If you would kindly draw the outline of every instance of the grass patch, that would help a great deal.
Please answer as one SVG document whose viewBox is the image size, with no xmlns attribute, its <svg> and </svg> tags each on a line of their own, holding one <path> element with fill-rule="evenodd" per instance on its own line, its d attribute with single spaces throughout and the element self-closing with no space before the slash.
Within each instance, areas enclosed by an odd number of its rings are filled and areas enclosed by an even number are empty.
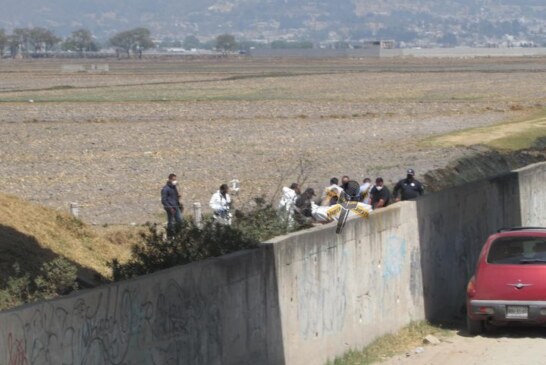
<svg viewBox="0 0 546 365">
<path fill-rule="evenodd" d="M 529 114 L 524 117 L 491 126 L 468 129 L 431 138 L 423 141 L 424 144 L 435 147 L 467 146 L 476 145 L 485 145 L 498 150 L 519 150 L 534 147 L 539 139 L 546 137 L 546 108 L 539 111 Z"/>
<path fill-rule="evenodd" d="M 327 365 L 365 365 L 374 363 L 407 351 L 412 348 L 423 344 L 423 338 L 430 334 L 440 337 L 445 337 L 451 335 L 450 331 L 437 327 L 433 326 L 426 322 L 413 322 L 395 334 L 388 334 L 377 339 L 361 351 L 351 350 L 346 353 L 341 357 L 327 363 Z"/>
</svg>

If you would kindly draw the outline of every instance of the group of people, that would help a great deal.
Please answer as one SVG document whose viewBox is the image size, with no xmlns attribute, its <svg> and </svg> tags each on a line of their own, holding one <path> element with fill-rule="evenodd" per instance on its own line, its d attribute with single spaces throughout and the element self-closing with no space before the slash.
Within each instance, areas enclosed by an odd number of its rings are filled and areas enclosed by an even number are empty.
<svg viewBox="0 0 546 365">
<path fill-rule="evenodd" d="M 333 177 L 330 181 L 330 185 L 325 188 L 321 197 L 317 198 L 313 188 L 308 188 L 302 192 L 300 186 L 296 183 L 282 189 L 282 196 L 278 207 L 281 217 L 287 221 L 288 226 L 292 226 L 297 221 L 308 220 L 320 223 L 326 223 L 338 218 L 343 210 L 348 210 L 349 215 L 356 215 L 366 218 L 372 210 L 386 207 L 396 201 L 413 199 L 424 193 L 423 185 L 415 177 L 414 169 L 407 169 L 406 178 L 400 180 L 395 186 L 392 193 L 385 185 L 382 177 L 376 177 L 374 185 L 370 178 L 365 178 L 361 185 L 347 176 L 343 176 L 340 183 L 337 177 Z"/>
<path fill-rule="evenodd" d="M 296 221 L 300 222 L 309 221 L 321 223 L 331 222 L 339 217 L 343 210 L 347 210 L 349 215 L 355 215 L 366 218 L 372 210 L 386 207 L 396 201 L 413 199 L 424 193 L 423 185 L 415 177 L 415 171 L 411 168 L 407 170 L 406 178 L 400 180 L 394 187 L 392 194 L 381 177 L 377 177 L 374 185 L 370 178 L 365 178 L 361 185 L 347 176 L 343 176 L 340 183 L 337 177 L 330 178 L 330 185 L 325 188 L 320 198 L 317 197 L 313 188 L 307 188 L 302 193 L 300 185 L 295 182 L 288 187 L 282 187 L 282 195 L 278 207 L 279 216 L 287 222 L 288 227 L 293 226 Z M 177 174 L 171 173 L 166 184 L 161 191 L 161 198 L 162 204 L 167 214 L 168 223 L 167 230 L 171 232 L 176 224 L 182 223 L 183 206 L 180 200 L 181 196 L 177 187 Z M 212 209 L 214 218 L 218 223 L 230 225 L 232 220 L 231 207 L 231 201 L 228 184 L 222 184 L 212 196 L 208 205 Z"/>
<path fill-rule="evenodd" d="M 176 224 L 181 224 L 182 222 L 183 205 L 180 200 L 181 199 L 181 195 L 178 190 L 178 183 L 176 174 L 173 173 L 169 174 L 167 182 L 161 191 L 161 200 L 163 207 L 167 214 L 167 231 L 172 233 Z M 227 184 L 222 184 L 216 192 L 212 196 L 209 202 L 209 206 L 213 211 L 214 218 L 217 222 L 222 224 L 231 225 L 232 215 L 230 211 L 231 205 L 231 198 L 229 194 L 229 188 Z"/>
</svg>

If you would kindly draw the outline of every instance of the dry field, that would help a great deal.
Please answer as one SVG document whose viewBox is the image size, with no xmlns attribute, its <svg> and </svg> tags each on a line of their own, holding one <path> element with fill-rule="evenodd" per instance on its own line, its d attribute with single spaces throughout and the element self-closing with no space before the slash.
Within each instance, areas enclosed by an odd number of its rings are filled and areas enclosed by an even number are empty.
<svg viewBox="0 0 546 365">
<path fill-rule="evenodd" d="M 83 219 L 91 223 L 112 224 L 163 220 L 158 194 L 169 172 L 177 173 L 183 187 L 183 201 L 188 208 L 194 200 L 205 203 L 221 183 L 236 178 L 242 182 L 242 190 L 235 203 L 239 208 L 258 195 L 274 196 L 279 186 L 305 176 L 305 185 L 321 189 L 331 177 L 347 174 L 355 178 L 382 176 L 389 182 L 403 176 L 407 167 L 414 167 L 419 175 L 429 170 L 445 166 L 448 162 L 467 153 L 469 147 L 426 143 L 422 140 L 471 128 L 486 127 L 531 115 L 546 105 L 546 58 L 487 59 L 469 60 L 417 60 L 252 61 L 247 59 L 155 61 L 109 61 L 110 73 L 62 73 L 61 65 L 71 61 L 0 61 L 0 190 L 53 208 L 66 209 L 71 200 L 81 203 Z"/>
</svg>

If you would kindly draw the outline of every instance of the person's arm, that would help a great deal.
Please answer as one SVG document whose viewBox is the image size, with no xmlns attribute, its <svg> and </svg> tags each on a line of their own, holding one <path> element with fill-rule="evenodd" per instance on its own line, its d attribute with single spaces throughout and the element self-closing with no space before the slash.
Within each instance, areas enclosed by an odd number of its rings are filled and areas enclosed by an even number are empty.
<svg viewBox="0 0 546 365">
<path fill-rule="evenodd" d="M 169 209 L 171 208 L 168 203 L 168 191 L 167 187 L 163 187 L 161 191 L 161 202 L 165 209 Z"/>
</svg>

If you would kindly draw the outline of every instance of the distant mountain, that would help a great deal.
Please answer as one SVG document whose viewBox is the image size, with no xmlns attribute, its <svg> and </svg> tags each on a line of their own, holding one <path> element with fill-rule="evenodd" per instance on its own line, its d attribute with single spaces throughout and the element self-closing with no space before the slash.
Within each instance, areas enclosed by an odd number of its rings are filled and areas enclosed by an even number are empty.
<svg viewBox="0 0 546 365">
<path fill-rule="evenodd" d="M 78 28 L 85 27 L 101 38 L 106 39 L 116 32 L 138 26 L 148 27 L 157 38 L 181 39 L 190 34 L 205 38 L 228 32 L 240 38 L 273 40 L 283 37 L 316 41 L 339 41 L 386 38 L 412 45 L 436 43 L 442 45 L 473 45 L 500 42 L 533 41 L 539 44 L 546 43 L 546 0 L 540 0 L 314 0 L 84 0 L 3 0 L 0 15 L 0 28 L 5 28 L 8 32 L 17 27 L 44 26 L 64 36 Z"/>
</svg>

